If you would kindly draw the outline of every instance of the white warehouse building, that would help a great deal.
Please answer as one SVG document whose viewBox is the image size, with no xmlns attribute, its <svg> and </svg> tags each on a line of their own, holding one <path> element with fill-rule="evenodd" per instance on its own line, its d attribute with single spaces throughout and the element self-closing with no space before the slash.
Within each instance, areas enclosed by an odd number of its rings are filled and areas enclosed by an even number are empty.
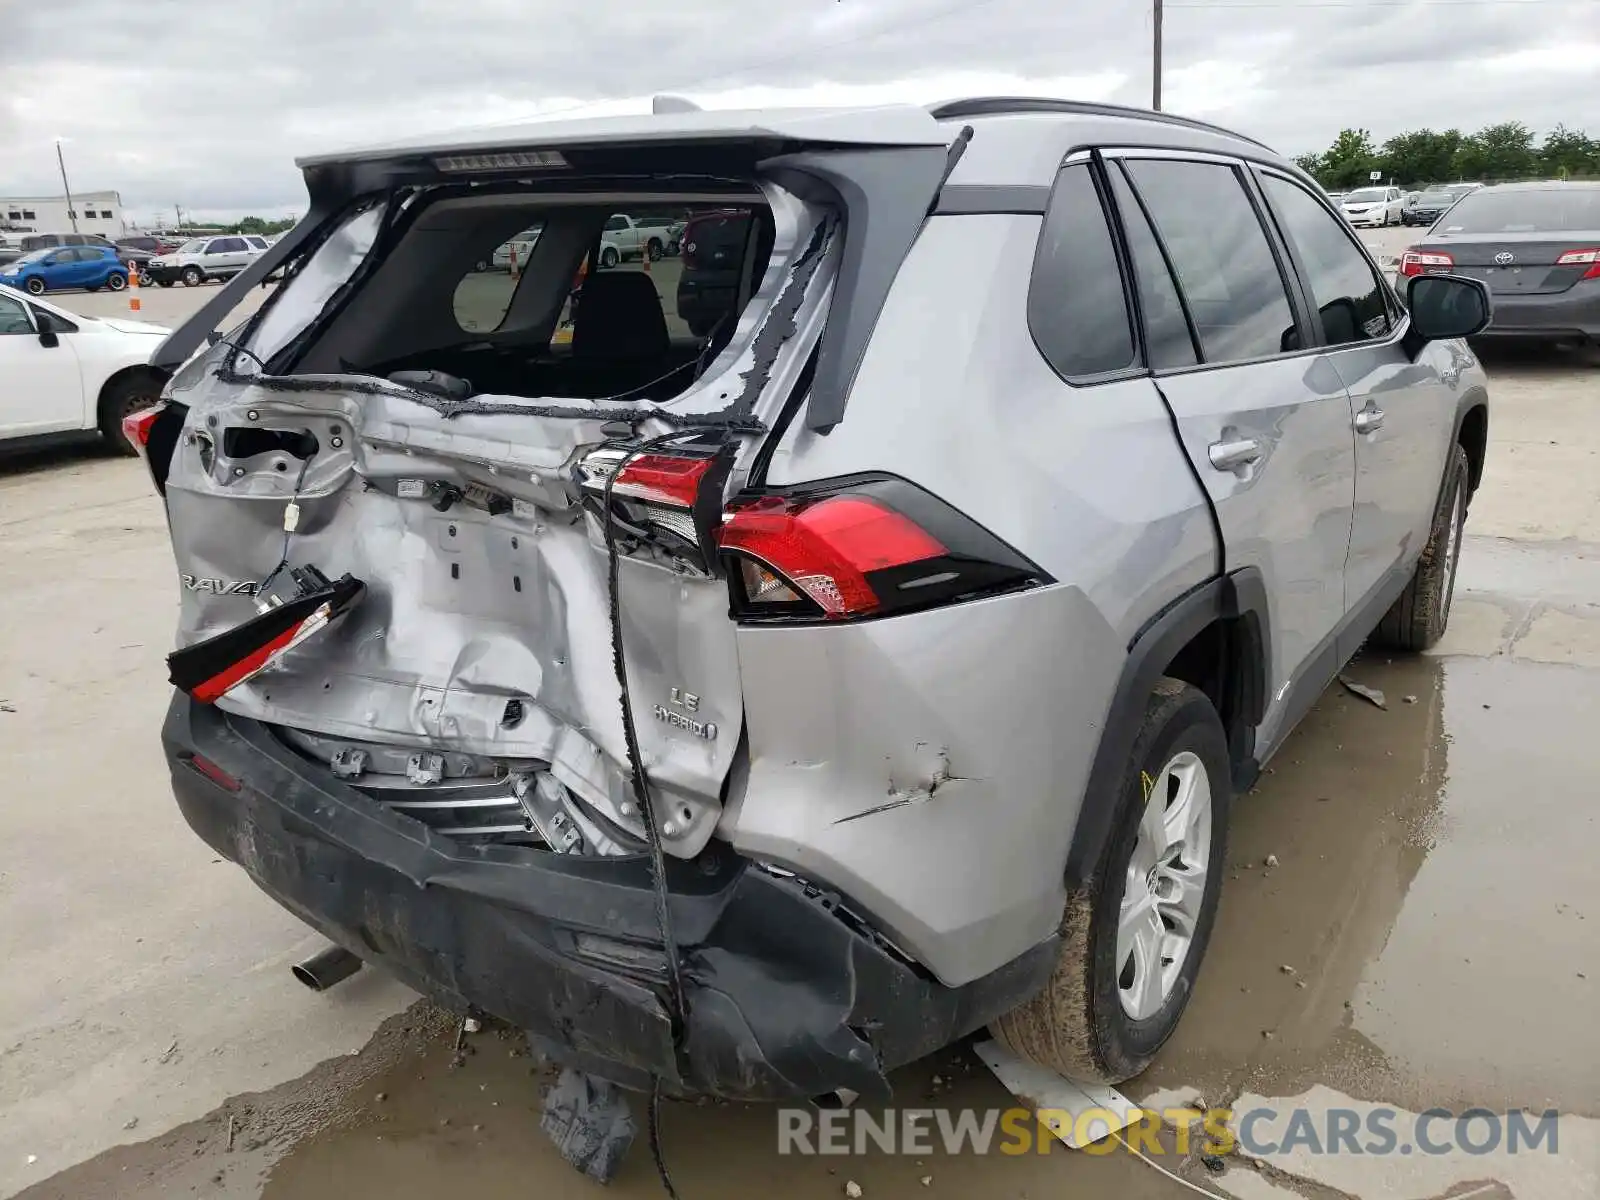
<svg viewBox="0 0 1600 1200">
<path fill-rule="evenodd" d="M 0 197 L 0 226 L 14 232 L 65 233 L 74 231 L 74 215 L 77 232 L 99 234 L 113 240 L 126 234 L 122 203 L 116 191 L 73 193 L 70 207 L 65 196 Z"/>
</svg>

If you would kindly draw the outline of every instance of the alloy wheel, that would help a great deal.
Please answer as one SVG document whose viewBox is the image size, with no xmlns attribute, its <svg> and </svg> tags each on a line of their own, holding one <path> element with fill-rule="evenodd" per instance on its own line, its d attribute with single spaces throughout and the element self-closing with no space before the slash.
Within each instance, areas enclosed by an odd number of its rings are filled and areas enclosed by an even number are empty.
<svg viewBox="0 0 1600 1200">
<path fill-rule="evenodd" d="M 1189 952 L 1201 914 L 1210 864 L 1212 801 L 1210 780 L 1201 758 L 1189 750 L 1176 754 L 1158 773 L 1143 775 L 1146 797 L 1134 848 L 1127 868 L 1117 930 L 1116 947 L 1119 998 L 1126 1013 L 1132 1020 L 1145 1020 L 1157 1014 L 1169 998 Z"/>
</svg>

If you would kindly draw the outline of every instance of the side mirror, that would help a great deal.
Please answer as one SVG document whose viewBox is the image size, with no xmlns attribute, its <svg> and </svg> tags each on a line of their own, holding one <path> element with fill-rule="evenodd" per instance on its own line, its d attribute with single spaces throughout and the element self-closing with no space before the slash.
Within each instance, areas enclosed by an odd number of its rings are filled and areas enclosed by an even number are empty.
<svg viewBox="0 0 1600 1200">
<path fill-rule="evenodd" d="M 38 339 L 41 345 L 45 348 L 56 348 L 59 344 L 59 338 L 54 329 L 46 327 L 40 330 L 38 334 Z"/>
<path fill-rule="evenodd" d="M 1429 341 L 1470 337 L 1485 330 L 1492 317 L 1492 302 L 1487 284 L 1480 280 L 1451 274 L 1426 274 L 1413 277 L 1408 285 L 1407 300 L 1411 318 L 1411 338 L 1418 346 Z"/>
</svg>

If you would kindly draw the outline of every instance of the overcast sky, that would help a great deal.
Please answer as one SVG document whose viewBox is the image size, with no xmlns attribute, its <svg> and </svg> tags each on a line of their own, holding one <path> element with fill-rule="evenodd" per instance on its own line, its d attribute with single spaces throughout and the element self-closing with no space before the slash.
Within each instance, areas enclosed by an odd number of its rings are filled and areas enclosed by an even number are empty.
<svg viewBox="0 0 1600 1200">
<path fill-rule="evenodd" d="M 1043 94 L 1149 104 L 1151 27 L 1148 0 L 783 0 L 394 0 L 0 0 L 0 195 L 59 193 L 53 141 L 61 137 L 75 190 L 117 189 L 137 217 L 169 220 L 173 202 L 204 217 L 298 213 L 304 199 L 293 158 L 312 151 L 564 110 L 593 115 L 644 108 L 653 92 L 684 93 L 706 106 L 922 101 L 971 94 Z M 1416 127 L 1472 129 L 1505 119 L 1522 119 L 1541 133 L 1560 121 L 1600 136 L 1600 0 L 1167 0 L 1165 108 L 1225 123 L 1290 153 L 1322 148 L 1344 126 L 1367 127 L 1377 140 Z"/>
</svg>

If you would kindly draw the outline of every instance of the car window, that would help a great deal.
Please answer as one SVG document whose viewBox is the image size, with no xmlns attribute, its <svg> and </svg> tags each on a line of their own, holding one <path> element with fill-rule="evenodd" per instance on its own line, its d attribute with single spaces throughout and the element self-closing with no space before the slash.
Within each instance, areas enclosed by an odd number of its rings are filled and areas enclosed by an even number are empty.
<svg viewBox="0 0 1600 1200">
<path fill-rule="evenodd" d="M 267 248 L 268 243 L 262 238 L 258 236 L 249 236 L 245 239 L 251 248 L 263 250 Z"/>
<path fill-rule="evenodd" d="M 1287 235 L 1298 251 L 1327 345 L 1340 345 L 1386 337 L 1392 328 L 1384 285 L 1348 231 L 1345 223 L 1327 212 L 1310 194 L 1289 181 L 1265 174 L 1262 185 Z"/>
<path fill-rule="evenodd" d="M 1106 216 L 1088 164 L 1075 164 L 1060 171 L 1041 232 L 1028 295 L 1028 323 L 1037 346 L 1057 372 L 1068 379 L 1119 370 L 1134 364 L 1135 349 L 1122 280 Z"/>
<path fill-rule="evenodd" d="M 1110 172 L 1113 197 L 1120 214 L 1130 253 L 1144 326 L 1147 363 L 1154 369 L 1182 367 L 1198 363 L 1198 357 L 1178 292 L 1153 231 L 1121 169 L 1117 167 Z"/>
<path fill-rule="evenodd" d="M 73 251 L 69 249 L 67 250 L 58 250 L 49 255 L 43 260 L 46 265 L 57 265 L 73 261 L 76 257 Z"/>
<path fill-rule="evenodd" d="M 621 215 L 616 215 L 608 219 L 604 227 L 608 231 L 620 230 L 628 228 L 628 222 L 625 216 Z"/>
<path fill-rule="evenodd" d="M 13 334 L 32 334 L 35 330 L 22 303 L 7 296 L 0 296 L 0 335 Z"/>
<path fill-rule="evenodd" d="M 80 234 L 69 234 L 64 236 L 62 240 L 63 244 L 71 246 L 77 246 L 85 244 L 89 239 Z"/>
<path fill-rule="evenodd" d="M 708 336 L 736 314 L 738 294 L 748 256 L 751 210 L 747 208 L 674 206 L 655 213 L 632 210 L 629 214 L 642 224 L 649 216 L 660 216 L 671 223 L 684 222 L 684 229 L 676 243 L 662 231 L 647 232 L 639 241 L 601 245 L 595 275 L 642 274 L 649 279 L 659 300 L 670 338 L 680 342 Z M 454 314 L 463 332 L 482 333 L 501 329 L 519 287 L 568 287 L 569 294 L 562 307 L 551 343 L 560 348 L 571 340 L 573 314 L 571 292 L 581 295 L 582 280 L 555 281 L 538 271 L 537 242 L 526 258 L 534 267 L 528 271 L 519 255 L 519 274 L 512 276 L 508 256 L 483 260 L 484 271 L 473 265 L 459 281 L 453 297 Z M 622 214 L 611 214 L 601 228 L 628 222 Z M 758 282 L 765 263 L 756 263 L 752 278 Z M 656 242 L 658 258 L 649 258 L 649 242 Z M 771 253 L 769 238 L 764 253 Z"/>
<path fill-rule="evenodd" d="M 208 253 L 233 253 L 245 250 L 246 246 L 243 238 L 231 237 L 218 239 L 212 242 Z"/>
<path fill-rule="evenodd" d="M 1141 159 L 1128 162 L 1128 170 L 1169 256 L 1198 334 L 1206 363 L 1250 360 L 1292 351 L 1299 347 L 1298 331 L 1286 287 L 1266 233 L 1235 169 L 1227 164 L 1192 161 Z"/>
</svg>

